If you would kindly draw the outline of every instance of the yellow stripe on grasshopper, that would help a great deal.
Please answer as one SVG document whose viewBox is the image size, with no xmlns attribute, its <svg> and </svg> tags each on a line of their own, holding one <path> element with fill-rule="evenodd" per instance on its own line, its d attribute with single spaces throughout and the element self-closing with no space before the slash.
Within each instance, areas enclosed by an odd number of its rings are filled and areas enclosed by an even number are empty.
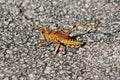
<svg viewBox="0 0 120 80">
<path fill-rule="evenodd" d="M 83 42 L 70 39 L 66 39 L 59 41 L 65 45 L 70 45 L 79 46 L 83 44 Z"/>
</svg>

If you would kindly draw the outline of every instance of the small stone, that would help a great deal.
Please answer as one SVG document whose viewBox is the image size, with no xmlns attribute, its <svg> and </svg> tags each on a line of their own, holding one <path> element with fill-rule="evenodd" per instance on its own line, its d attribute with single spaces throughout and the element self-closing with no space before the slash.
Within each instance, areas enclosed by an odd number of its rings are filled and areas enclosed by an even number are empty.
<svg viewBox="0 0 120 80">
<path fill-rule="evenodd" d="M 0 0 L 0 3 L 5 3 L 7 1 L 5 0 Z"/>
<path fill-rule="evenodd" d="M 70 80 L 70 76 L 68 76 L 64 79 L 66 80 Z"/>
<path fill-rule="evenodd" d="M 62 74 L 66 71 L 61 70 L 60 73 L 61 74 Z"/>
<path fill-rule="evenodd" d="M 41 76 L 40 80 L 48 80 L 46 78 L 42 77 Z"/>
<path fill-rule="evenodd" d="M 20 80 L 26 80 L 26 78 L 22 77 L 20 77 Z"/>
<path fill-rule="evenodd" d="M 6 77 L 2 80 L 10 80 L 8 79 L 10 78 Z"/>
<path fill-rule="evenodd" d="M 18 48 L 16 47 L 12 50 L 14 51 L 18 51 Z"/>
<path fill-rule="evenodd" d="M 43 10 L 44 12 L 44 9 L 42 5 L 40 8 L 41 13 Z"/>
<path fill-rule="evenodd" d="M 12 51 L 11 50 L 7 50 L 6 53 L 12 54 Z"/>
<path fill-rule="evenodd" d="M 23 4 L 21 5 L 26 8 L 27 8 L 27 7 L 30 2 L 29 0 L 25 0 Z"/>
<path fill-rule="evenodd" d="M 78 77 L 78 80 L 83 80 L 83 78 L 82 77 Z"/>
<path fill-rule="evenodd" d="M 44 18 L 40 17 L 39 21 L 40 19 L 40 22 L 44 22 L 46 20 Z"/>
<path fill-rule="evenodd" d="M 12 76 L 12 80 L 18 80 L 16 76 Z"/>
<path fill-rule="evenodd" d="M 103 57 L 107 57 L 108 55 L 107 51 L 106 53 L 105 51 L 103 54 Z"/>
<path fill-rule="evenodd" d="M 68 13 L 67 12 L 67 11 L 64 7 L 63 10 L 64 14 Z"/>
<path fill-rule="evenodd" d="M 95 80 L 99 80 L 99 76 L 95 75 L 97 76 L 94 76 L 94 78 Z"/>
<path fill-rule="evenodd" d="M 34 11 L 32 10 L 28 10 L 24 12 L 24 16 L 30 19 L 31 18 L 32 18 Z"/>
<path fill-rule="evenodd" d="M 85 7 L 88 8 L 90 6 L 87 4 L 85 4 Z"/>
<path fill-rule="evenodd" d="M 4 74 L 2 73 L 0 73 L 0 77 L 4 77 Z"/>
<path fill-rule="evenodd" d="M 34 74 L 29 74 L 28 76 L 30 77 L 34 77 Z"/>
<path fill-rule="evenodd" d="M 49 56 L 48 52 L 46 55 L 45 53 L 45 57 L 49 57 Z"/>
<path fill-rule="evenodd" d="M 87 10 L 84 9 L 80 9 L 84 12 Z"/>
<path fill-rule="evenodd" d="M 9 55 L 7 54 L 6 53 L 5 58 L 9 58 Z"/>
<path fill-rule="evenodd" d="M 16 7 L 14 7 L 12 11 L 12 13 L 16 14 L 17 16 L 19 13 L 19 9 Z"/>
<path fill-rule="evenodd" d="M 55 71 L 51 71 L 52 74 L 56 72 Z"/>
<path fill-rule="evenodd" d="M 77 76 L 78 75 L 74 75 L 71 77 L 75 80 L 76 80 Z"/>
<path fill-rule="evenodd" d="M 45 74 L 49 74 L 51 70 L 51 67 L 46 67 L 46 68 L 44 72 Z"/>
<path fill-rule="evenodd" d="M 57 1 L 54 1 L 52 2 L 54 6 L 57 5 Z"/>
</svg>

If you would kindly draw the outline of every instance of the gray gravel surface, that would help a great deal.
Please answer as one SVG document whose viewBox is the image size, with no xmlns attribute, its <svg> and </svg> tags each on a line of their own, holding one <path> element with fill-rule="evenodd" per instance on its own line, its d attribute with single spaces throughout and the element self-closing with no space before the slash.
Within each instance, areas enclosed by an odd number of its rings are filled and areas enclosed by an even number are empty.
<svg viewBox="0 0 120 80">
<path fill-rule="evenodd" d="M 120 80 L 120 0 L 0 0 L 0 80 Z M 58 26 L 62 26 L 62 29 L 66 31 L 68 29 L 73 25 L 79 23 L 85 25 L 94 25 L 95 19 L 100 21 L 98 28 L 94 29 L 84 29 L 76 28 L 74 32 L 70 36 L 78 35 L 76 39 L 86 42 L 86 45 L 82 47 L 78 46 L 67 46 L 67 54 L 63 56 L 63 52 L 60 50 L 58 54 L 54 53 L 55 44 L 51 44 L 50 46 L 44 46 L 38 49 L 36 47 L 40 42 L 42 38 L 41 37 L 38 32 L 34 29 L 34 25 L 32 21 L 33 21 L 41 27 L 43 28 L 58 29 Z"/>
</svg>

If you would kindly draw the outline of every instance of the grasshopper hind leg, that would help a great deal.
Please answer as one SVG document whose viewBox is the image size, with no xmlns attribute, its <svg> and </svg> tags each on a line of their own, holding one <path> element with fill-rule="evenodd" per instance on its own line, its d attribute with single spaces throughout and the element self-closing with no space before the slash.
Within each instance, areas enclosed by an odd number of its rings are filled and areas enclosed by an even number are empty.
<svg viewBox="0 0 120 80">
<path fill-rule="evenodd" d="M 96 19 L 95 24 L 94 26 L 84 25 L 79 24 L 75 25 L 66 32 L 67 35 L 71 34 L 71 32 L 73 32 L 76 27 L 87 28 L 94 28 L 98 27 L 99 23 L 99 20 L 97 20 Z"/>
<path fill-rule="evenodd" d="M 66 48 L 63 48 L 65 47 L 61 44 L 58 44 L 55 49 L 55 53 L 57 53 L 60 47 L 64 53 L 65 56 L 66 52 Z"/>
<path fill-rule="evenodd" d="M 60 45 L 60 47 L 64 53 L 63 55 L 67 54 L 66 53 L 66 45 L 65 47 L 62 45 Z"/>
</svg>

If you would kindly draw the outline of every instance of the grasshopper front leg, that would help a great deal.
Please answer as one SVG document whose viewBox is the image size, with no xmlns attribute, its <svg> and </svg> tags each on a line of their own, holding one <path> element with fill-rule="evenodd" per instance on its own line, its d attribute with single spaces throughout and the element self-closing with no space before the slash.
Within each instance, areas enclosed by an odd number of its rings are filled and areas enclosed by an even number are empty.
<svg viewBox="0 0 120 80">
<path fill-rule="evenodd" d="M 43 44 L 48 40 L 45 39 L 41 41 L 41 43 L 36 47 L 39 48 L 42 46 L 43 46 Z"/>
</svg>

